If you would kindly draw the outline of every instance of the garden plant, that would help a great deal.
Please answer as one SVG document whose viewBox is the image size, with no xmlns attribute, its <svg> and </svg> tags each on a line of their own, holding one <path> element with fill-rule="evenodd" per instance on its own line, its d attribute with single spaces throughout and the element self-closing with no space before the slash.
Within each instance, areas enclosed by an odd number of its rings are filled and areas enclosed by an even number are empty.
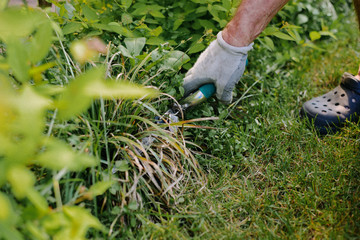
<svg viewBox="0 0 360 240">
<path fill-rule="evenodd" d="M 183 114 L 179 122 L 169 123 L 162 115 L 183 97 L 182 79 L 201 53 L 232 17 L 241 0 L 136 0 L 84 0 L 50 1 L 55 7 L 43 9 L 24 6 L 10 7 L 6 1 L 0 2 L 0 239 L 240 239 L 244 238 L 277 239 L 360 238 L 360 184 L 359 124 L 349 123 L 336 134 L 322 135 L 307 121 L 299 117 L 299 110 L 305 101 L 336 86 L 345 71 L 355 73 L 360 54 L 359 34 L 351 0 L 292 0 L 282 9 L 255 42 L 254 49 L 249 55 L 247 70 L 236 87 L 233 104 L 225 105 L 213 98 Z M 150 138 L 152 143 L 148 144 L 143 140 Z"/>
</svg>

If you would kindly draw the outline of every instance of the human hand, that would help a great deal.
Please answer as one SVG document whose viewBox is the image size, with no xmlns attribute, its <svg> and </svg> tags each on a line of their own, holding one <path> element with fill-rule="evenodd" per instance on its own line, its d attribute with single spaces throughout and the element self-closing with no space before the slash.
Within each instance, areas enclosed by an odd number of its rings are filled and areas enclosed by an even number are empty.
<svg viewBox="0 0 360 240">
<path fill-rule="evenodd" d="M 218 32 L 217 39 L 212 42 L 199 57 L 192 68 L 188 72 L 185 77 L 183 86 L 185 90 L 185 96 L 197 89 L 201 86 L 208 83 L 213 83 L 216 87 L 216 96 L 221 101 L 228 104 L 232 102 L 232 92 L 236 84 L 240 79 L 245 69 L 247 56 L 247 52 L 252 49 L 253 43 L 245 47 L 234 47 L 225 42 L 222 37 L 222 32 Z"/>
</svg>

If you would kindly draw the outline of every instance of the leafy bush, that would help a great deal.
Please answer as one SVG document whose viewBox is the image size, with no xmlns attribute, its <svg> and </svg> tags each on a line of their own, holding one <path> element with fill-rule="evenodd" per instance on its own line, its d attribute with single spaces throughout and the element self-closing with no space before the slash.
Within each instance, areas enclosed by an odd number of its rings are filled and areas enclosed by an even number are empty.
<svg viewBox="0 0 360 240">
<path fill-rule="evenodd" d="M 211 130 L 198 130 L 199 126 L 190 126 L 191 120 L 178 123 L 178 126 L 198 128 L 184 131 L 168 131 L 175 126 L 153 124 L 152 119 L 166 110 L 173 97 L 182 97 L 182 68 L 188 69 L 199 54 L 225 25 L 234 13 L 239 1 L 215 0 L 169 1 L 165 0 L 139 1 L 124 0 L 117 1 L 73 0 L 53 3 L 57 6 L 57 13 L 45 13 L 31 9 L 7 9 L 2 5 L 0 17 L 0 189 L 0 237 L 7 239 L 23 239 L 25 235 L 35 239 L 82 239 L 89 237 L 118 238 L 137 238 L 142 225 L 163 233 L 155 223 L 161 222 L 166 214 L 178 211 L 177 205 L 185 201 L 183 195 L 184 185 L 199 186 L 206 182 L 200 168 L 207 166 L 223 168 L 227 164 L 205 153 L 219 156 L 231 154 L 234 161 L 239 161 L 260 141 L 252 136 L 261 129 L 256 112 L 251 111 L 253 105 L 268 104 L 258 97 L 271 88 L 274 97 L 278 97 L 277 86 L 281 85 L 278 74 L 286 74 L 291 64 L 301 62 L 302 49 L 309 47 L 316 51 L 323 51 L 317 42 L 335 39 L 343 14 L 349 14 L 349 1 L 292 1 L 285 7 L 256 41 L 255 50 L 250 55 L 249 71 L 237 86 L 235 104 L 228 106 L 218 105 L 214 99 L 205 107 L 201 107 L 187 115 L 189 119 L 218 115 L 221 120 L 211 124 Z M 97 35 L 108 44 L 105 53 L 99 57 L 95 41 Z M 143 142 L 148 136 L 156 140 L 149 146 Z M 190 142 L 194 140 L 199 144 L 203 155 L 194 157 L 200 147 Z M 245 135 L 233 137 L 233 132 L 241 130 Z M 265 77 L 275 80 L 269 84 L 263 81 Z M 144 95 L 156 97 L 152 102 Z M 145 88 L 136 84 L 157 86 Z M 157 88 L 166 93 L 158 95 Z M 334 7 L 338 18 L 334 20 Z M 242 120 L 233 123 L 232 118 Z M 198 160 L 204 165 L 199 167 Z M 241 102 L 243 107 L 236 106 Z"/>
</svg>

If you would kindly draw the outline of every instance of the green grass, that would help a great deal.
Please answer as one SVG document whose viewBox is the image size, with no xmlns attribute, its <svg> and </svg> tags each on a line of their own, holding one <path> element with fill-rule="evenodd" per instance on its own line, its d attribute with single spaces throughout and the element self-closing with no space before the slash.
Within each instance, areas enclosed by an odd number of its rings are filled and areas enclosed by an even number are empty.
<svg viewBox="0 0 360 240">
<path fill-rule="evenodd" d="M 238 239 L 247 238 L 270 239 L 356 239 L 360 238 L 360 144 L 359 140 L 360 126 L 350 123 L 336 134 L 323 136 L 318 134 L 309 123 L 299 118 L 299 111 L 303 103 L 311 98 L 328 91 L 337 85 L 343 72 L 357 73 L 359 60 L 357 31 L 349 26 L 345 26 L 349 31 L 348 35 L 340 36 L 340 40 L 327 42 L 320 46 L 327 50 L 323 52 L 309 49 L 300 49 L 302 56 L 300 62 L 283 67 L 280 71 L 262 75 L 260 66 L 250 63 L 249 70 L 238 86 L 238 96 L 245 90 L 248 96 L 237 105 L 227 109 L 214 103 L 201 108 L 200 112 L 209 107 L 219 108 L 219 114 L 233 110 L 228 118 L 219 120 L 213 124 L 218 130 L 198 130 L 187 136 L 202 144 L 203 152 L 213 154 L 213 159 L 207 155 L 197 155 L 207 177 L 207 183 L 200 187 L 189 184 L 182 195 L 184 202 L 175 206 L 174 215 L 159 216 L 159 223 L 147 225 L 138 236 L 168 239 Z"/>
</svg>

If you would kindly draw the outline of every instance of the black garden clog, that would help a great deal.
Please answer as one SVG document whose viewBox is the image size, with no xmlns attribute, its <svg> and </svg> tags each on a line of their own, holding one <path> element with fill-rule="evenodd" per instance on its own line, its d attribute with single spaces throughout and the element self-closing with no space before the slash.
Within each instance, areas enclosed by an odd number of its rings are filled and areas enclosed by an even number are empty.
<svg viewBox="0 0 360 240">
<path fill-rule="evenodd" d="M 359 120 L 360 112 L 360 80 L 357 79 L 352 75 L 348 73 L 344 73 L 341 79 L 341 84 L 331 91 L 319 97 L 314 98 L 304 103 L 300 113 L 302 117 L 307 117 L 322 134 L 335 131 L 347 121 L 357 122 Z"/>
</svg>

